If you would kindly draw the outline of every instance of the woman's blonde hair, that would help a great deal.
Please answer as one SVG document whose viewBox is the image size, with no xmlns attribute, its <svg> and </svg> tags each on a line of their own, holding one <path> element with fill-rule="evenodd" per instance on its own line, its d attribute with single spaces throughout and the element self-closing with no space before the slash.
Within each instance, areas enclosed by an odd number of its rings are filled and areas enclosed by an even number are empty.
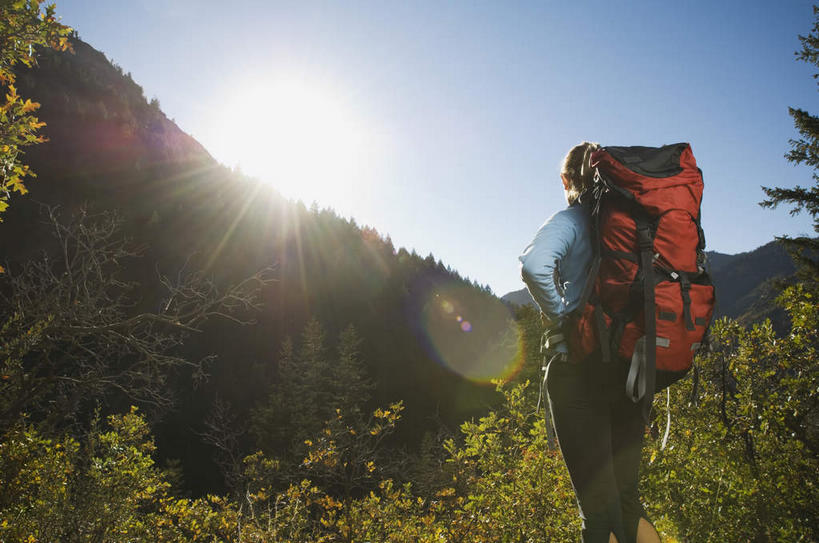
<svg viewBox="0 0 819 543">
<path fill-rule="evenodd" d="M 566 191 L 567 200 L 569 204 L 574 203 L 581 194 L 592 186 L 594 178 L 594 171 L 590 164 L 591 153 L 601 147 L 598 143 L 584 142 L 572 148 L 567 154 L 563 161 L 561 169 L 561 175 L 566 177 L 568 184 Z"/>
</svg>

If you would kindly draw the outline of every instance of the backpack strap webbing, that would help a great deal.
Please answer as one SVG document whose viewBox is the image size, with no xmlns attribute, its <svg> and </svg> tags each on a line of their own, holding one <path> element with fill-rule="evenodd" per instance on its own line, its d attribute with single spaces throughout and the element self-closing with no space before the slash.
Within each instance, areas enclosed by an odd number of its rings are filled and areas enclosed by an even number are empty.
<svg viewBox="0 0 819 543">
<path fill-rule="evenodd" d="M 645 378 L 646 370 L 646 361 L 645 336 L 641 336 L 637 341 L 635 345 L 626 380 L 626 394 L 634 403 L 638 403 L 645 396 L 646 388 L 645 390 L 646 382 Z"/>
<path fill-rule="evenodd" d="M 592 260 L 580 298 L 575 311 L 578 315 L 584 311 L 586 305 L 589 301 L 597 279 L 601 262 L 601 239 L 599 225 L 599 211 L 601 200 L 605 191 L 601 182 L 599 182 L 599 173 L 595 172 L 595 184 L 592 189 L 588 189 L 578 197 L 579 202 L 588 210 L 591 218 Z"/>
<path fill-rule="evenodd" d="M 601 359 L 602 362 L 607 364 L 611 362 L 612 355 L 610 345 L 610 339 L 609 330 L 606 324 L 602 307 L 598 302 L 594 307 L 594 317 L 597 330 L 600 347 Z"/>
<path fill-rule="evenodd" d="M 682 272 L 679 277 L 682 297 L 683 301 L 683 318 L 687 329 L 693 331 L 695 328 L 691 313 L 691 300 L 690 296 L 691 282 L 687 273 Z"/>
<path fill-rule="evenodd" d="M 638 246 L 640 251 L 639 262 L 643 280 L 644 338 L 641 345 L 637 345 L 632 361 L 626 385 L 628 395 L 636 402 L 642 402 L 642 413 L 647 424 L 649 420 L 656 380 L 656 312 L 654 286 L 653 253 L 653 236 L 649 222 L 643 217 L 635 217 Z M 637 391 L 633 390 L 636 383 Z"/>
</svg>

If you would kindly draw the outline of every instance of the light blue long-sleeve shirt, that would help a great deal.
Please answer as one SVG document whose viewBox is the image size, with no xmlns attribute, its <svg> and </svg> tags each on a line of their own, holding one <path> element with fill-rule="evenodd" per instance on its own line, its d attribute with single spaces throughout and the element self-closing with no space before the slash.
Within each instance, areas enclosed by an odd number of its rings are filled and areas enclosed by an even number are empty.
<svg viewBox="0 0 819 543">
<path fill-rule="evenodd" d="M 532 296 L 542 311 L 551 321 L 559 324 L 576 308 L 579 303 L 593 256 L 590 219 L 588 211 L 577 203 L 556 213 L 545 222 L 520 257 L 522 278 Z"/>
</svg>

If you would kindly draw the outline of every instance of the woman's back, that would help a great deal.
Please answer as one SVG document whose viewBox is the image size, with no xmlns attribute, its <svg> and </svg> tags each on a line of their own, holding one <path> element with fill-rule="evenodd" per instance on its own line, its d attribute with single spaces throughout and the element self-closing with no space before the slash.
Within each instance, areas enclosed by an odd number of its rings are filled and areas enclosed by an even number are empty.
<svg viewBox="0 0 819 543">
<path fill-rule="evenodd" d="M 581 204 L 575 203 L 551 216 L 540 228 L 531 242 L 520 257 L 522 277 L 534 299 L 544 313 L 553 321 L 562 320 L 578 306 L 592 258 L 591 230 L 589 213 Z"/>
</svg>

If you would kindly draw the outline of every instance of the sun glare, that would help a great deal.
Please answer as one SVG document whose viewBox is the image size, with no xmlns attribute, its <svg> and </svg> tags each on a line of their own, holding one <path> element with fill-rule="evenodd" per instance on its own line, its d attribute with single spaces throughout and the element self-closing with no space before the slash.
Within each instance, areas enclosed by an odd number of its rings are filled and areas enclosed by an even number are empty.
<svg viewBox="0 0 819 543">
<path fill-rule="evenodd" d="M 270 183 L 286 196 L 332 204 L 335 196 L 343 195 L 355 188 L 354 184 L 361 175 L 372 146 L 365 141 L 366 131 L 353 106 L 328 89 L 297 79 L 277 79 L 237 87 L 237 92 L 216 115 L 218 120 L 214 136 L 216 143 L 212 151 L 218 160 L 230 166 L 239 166 L 243 172 Z"/>
</svg>

